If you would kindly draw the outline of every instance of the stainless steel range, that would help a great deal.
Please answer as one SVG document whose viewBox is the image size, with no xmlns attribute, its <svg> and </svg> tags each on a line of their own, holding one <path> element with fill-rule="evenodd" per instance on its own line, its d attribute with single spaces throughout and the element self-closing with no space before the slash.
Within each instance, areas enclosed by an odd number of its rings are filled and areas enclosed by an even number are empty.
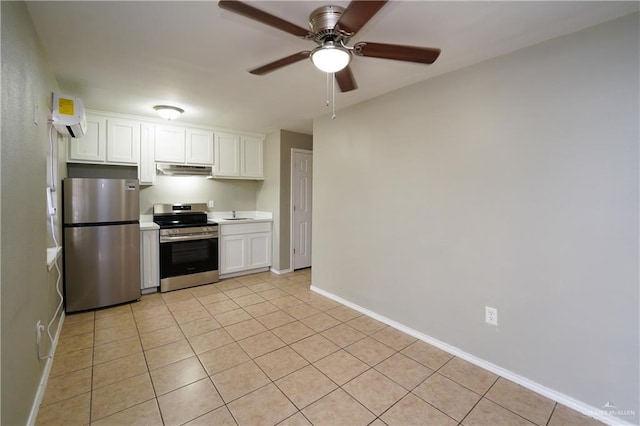
<svg viewBox="0 0 640 426">
<path fill-rule="evenodd" d="M 202 203 L 194 204 L 154 204 L 153 211 L 154 222 L 160 226 L 160 291 L 165 292 L 219 281 L 218 262 L 218 225 L 214 223 L 207 223 L 206 204 Z"/>
</svg>

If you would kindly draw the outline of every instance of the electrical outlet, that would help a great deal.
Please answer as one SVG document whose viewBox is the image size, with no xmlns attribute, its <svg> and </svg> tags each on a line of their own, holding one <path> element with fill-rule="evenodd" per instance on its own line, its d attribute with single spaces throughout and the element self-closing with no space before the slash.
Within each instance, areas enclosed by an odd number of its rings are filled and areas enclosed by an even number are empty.
<svg viewBox="0 0 640 426">
<path fill-rule="evenodd" d="M 498 324 L 498 313 L 497 309 L 492 307 L 486 306 L 485 309 L 485 322 L 488 324 L 497 326 Z"/>
<path fill-rule="evenodd" d="M 207 204 L 208 208 L 210 209 L 214 209 L 215 205 L 215 204 L 214 200 L 209 200 Z"/>
</svg>

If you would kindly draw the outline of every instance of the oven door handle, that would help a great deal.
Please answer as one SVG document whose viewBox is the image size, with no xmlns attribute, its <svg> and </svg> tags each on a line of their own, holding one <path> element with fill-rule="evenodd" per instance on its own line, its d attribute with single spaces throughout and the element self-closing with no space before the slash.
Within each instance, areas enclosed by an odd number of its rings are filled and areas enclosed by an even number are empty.
<svg viewBox="0 0 640 426">
<path fill-rule="evenodd" d="M 164 243 L 182 241 L 206 240 L 207 239 L 217 238 L 218 237 L 217 233 L 212 233 L 208 234 L 197 234 L 177 236 L 160 236 L 160 243 Z"/>
</svg>

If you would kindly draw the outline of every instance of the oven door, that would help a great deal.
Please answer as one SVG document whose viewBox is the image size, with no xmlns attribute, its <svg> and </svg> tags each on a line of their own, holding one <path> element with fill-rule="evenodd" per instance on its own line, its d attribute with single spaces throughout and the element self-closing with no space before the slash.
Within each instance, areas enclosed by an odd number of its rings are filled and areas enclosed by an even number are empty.
<svg viewBox="0 0 640 426">
<path fill-rule="evenodd" d="M 177 237 L 173 238 L 169 237 L 160 243 L 160 271 L 161 279 L 218 270 L 218 237 L 201 239 L 197 238 Z"/>
</svg>

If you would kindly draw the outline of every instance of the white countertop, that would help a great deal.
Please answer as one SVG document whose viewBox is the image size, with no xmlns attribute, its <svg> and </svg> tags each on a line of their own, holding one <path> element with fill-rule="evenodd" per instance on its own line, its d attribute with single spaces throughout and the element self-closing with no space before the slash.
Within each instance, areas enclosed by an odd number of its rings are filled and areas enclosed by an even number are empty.
<svg viewBox="0 0 640 426">
<path fill-rule="evenodd" d="M 151 221 L 151 222 L 146 221 L 144 222 L 141 221 L 140 224 L 140 230 L 158 230 L 161 228 L 157 224 Z"/>
<path fill-rule="evenodd" d="M 236 219 L 229 219 L 233 217 L 233 212 L 229 211 L 224 212 L 208 212 L 208 219 L 209 223 L 217 223 L 221 225 L 225 225 L 243 223 L 266 222 L 273 222 L 273 215 L 271 212 L 255 211 L 236 211 Z"/>
</svg>

